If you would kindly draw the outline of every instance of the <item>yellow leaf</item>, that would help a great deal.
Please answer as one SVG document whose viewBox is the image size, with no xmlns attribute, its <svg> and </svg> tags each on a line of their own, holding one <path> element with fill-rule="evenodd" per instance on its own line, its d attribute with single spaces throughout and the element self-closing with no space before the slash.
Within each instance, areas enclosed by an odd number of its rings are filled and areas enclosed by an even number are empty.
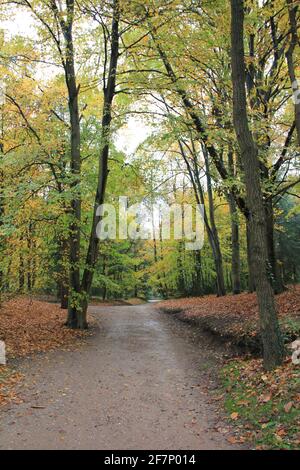
<svg viewBox="0 0 300 470">
<path fill-rule="evenodd" d="M 237 420 L 237 419 L 239 415 L 239 413 L 237 412 L 233 412 L 230 416 L 232 420 Z"/>
</svg>

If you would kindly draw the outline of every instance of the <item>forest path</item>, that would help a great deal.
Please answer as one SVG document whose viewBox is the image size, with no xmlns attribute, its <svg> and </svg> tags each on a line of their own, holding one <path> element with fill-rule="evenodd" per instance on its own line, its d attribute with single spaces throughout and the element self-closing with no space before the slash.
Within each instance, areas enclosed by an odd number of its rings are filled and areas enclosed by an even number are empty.
<svg viewBox="0 0 300 470">
<path fill-rule="evenodd" d="M 107 450 L 158 449 L 174 450 L 203 449 L 233 449 L 224 436 L 215 430 L 215 426 L 222 426 L 211 402 L 211 392 L 208 387 L 210 381 L 208 372 L 218 364 L 220 351 L 203 335 L 192 328 L 156 311 L 151 304 L 135 306 L 107 307 L 91 307 L 90 312 L 96 317 L 99 328 L 94 336 L 79 350 L 63 352 L 59 351 L 40 355 L 21 361 L 19 366 L 26 377 L 26 386 L 22 392 L 23 403 L 12 406 L 0 413 L 0 449 L 100 449 Z"/>
</svg>

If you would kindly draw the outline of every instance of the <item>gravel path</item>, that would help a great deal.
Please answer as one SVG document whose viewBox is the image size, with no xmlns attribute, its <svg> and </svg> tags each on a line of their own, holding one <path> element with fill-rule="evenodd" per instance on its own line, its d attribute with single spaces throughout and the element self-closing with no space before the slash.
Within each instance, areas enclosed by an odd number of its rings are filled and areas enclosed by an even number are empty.
<svg viewBox="0 0 300 470">
<path fill-rule="evenodd" d="M 107 307 L 91 307 L 90 311 L 96 317 L 99 328 L 83 347 L 76 351 L 56 352 L 21 361 L 19 366 L 26 376 L 26 386 L 22 391 L 23 403 L 11 406 L 0 413 L 0 449 L 101 449 L 105 450 L 162 449 L 169 450 L 224 449 L 235 448 L 215 428 L 222 425 L 210 399 L 212 392 L 208 371 L 216 369 L 221 352 L 209 340 L 194 329 L 156 311 L 151 304 L 135 306 Z"/>
</svg>

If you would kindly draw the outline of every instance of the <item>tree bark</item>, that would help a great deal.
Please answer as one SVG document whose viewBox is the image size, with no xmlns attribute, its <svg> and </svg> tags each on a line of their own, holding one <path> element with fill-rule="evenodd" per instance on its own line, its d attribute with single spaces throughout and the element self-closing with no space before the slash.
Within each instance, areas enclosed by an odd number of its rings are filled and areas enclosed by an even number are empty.
<svg viewBox="0 0 300 470">
<path fill-rule="evenodd" d="M 210 192 L 210 214 L 208 217 L 205 205 L 205 201 L 196 160 L 196 155 L 193 153 L 193 158 L 194 168 L 191 167 L 189 160 L 186 155 L 181 141 L 179 141 L 179 147 L 187 168 L 193 188 L 197 204 L 201 204 L 203 207 L 203 214 L 204 224 L 207 231 L 209 241 L 212 251 L 216 273 L 217 295 L 222 296 L 226 295 L 223 268 L 222 254 L 220 248 L 217 230 L 215 225 L 215 231 L 211 226 L 211 220 L 214 224 L 214 213 L 212 193 Z M 208 166 L 207 168 L 207 173 L 210 177 Z M 211 181 L 209 178 L 210 184 L 210 190 L 211 191 Z"/>
<path fill-rule="evenodd" d="M 240 294 L 241 290 L 240 274 L 241 270 L 240 261 L 240 254 L 239 233 L 238 210 L 233 196 L 230 193 L 228 196 L 228 200 L 230 212 L 231 224 L 231 271 L 232 291 L 234 295 Z"/>
<path fill-rule="evenodd" d="M 249 218 L 246 218 L 246 233 L 247 253 L 248 274 L 248 292 L 251 293 L 255 292 L 256 288 L 255 284 L 254 269 L 252 265 L 252 247 L 251 238 Z"/>
<path fill-rule="evenodd" d="M 239 294 L 241 291 L 240 272 L 241 274 L 240 250 L 239 235 L 239 215 L 237 206 L 235 200 L 234 196 L 230 191 L 227 197 L 229 206 L 231 223 L 231 271 L 232 291 L 234 295 Z M 232 178 L 236 177 L 235 176 L 234 164 L 233 157 L 233 153 L 231 148 L 228 153 L 228 169 Z"/>
<path fill-rule="evenodd" d="M 265 203 L 266 224 L 267 232 L 267 238 L 268 256 L 271 276 L 273 288 L 275 293 L 278 294 L 284 291 L 284 286 L 279 270 L 275 246 L 274 235 L 274 216 L 273 201 L 270 197 Z"/>
<path fill-rule="evenodd" d="M 69 271 L 68 267 L 69 263 L 69 241 L 63 234 L 59 241 L 59 274 L 58 272 L 59 280 L 58 278 L 59 284 L 59 292 L 58 292 L 60 300 L 61 308 L 66 310 L 68 309 L 69 289 Z"/>
<path fill-rule="evenodd" d="M 244 47 L 244 0 L 231 0 L 231 57 L 233 92 L 233 113 L 234 125 L 244 167 L 247 203 L 249 211 L 248 217 L 251 237 L 252 265 L 256 280 L 256 289 L 259 309 L 261 336 L 262 337 L 264 366 L 266 370 L 271 370 L 282 363 L 284 353 L 283 344 L 278 322 L 275 304 L 274 294 L 269 274 L 267 241 L 266 234 L 265 212 L 261 187 L 258 151 L 249 127 L 247 109 L 245 82 L 246 82 Z"/>
<path fill-rule="evenodd" d="M 193 280 L 192 294 L 196 296 L 202 296 L 203 294 L 203 276 L 202 267 L 201 250 L 196 250 L 198 251 L 194 251 L 194 258 L 195 272 Z"/>
<path fill-rule="evenodd" d="M 24 259 L 22 251 L 22 246 L 20 247 L 19 260 L 19 292 L 22 293 L 23 293 L 25 285 L 25 274 Z M 20 241 L 24 240 L 23 239 L 21 236 Z"/>
<path fill-rule="evenodd" d="M 119 0 L 114 0 L 113 5 L 113 15 L 111 33 L 111 48 L 110 59 L 107 83 L 104 83 L 104 100 L 102 120 L 102 126 L 101 143 L 102 147 L 99 158 L 98 182 L 94 205 L 94 209 L 92 225 L 86 261 L 81 286 L 83 296 L 81 306 L 82 314 L 86 320 L 86 315 L 88 304 L 88 300 L 99 251 L 99 240 L 96 233 L 97 225 L 101 221 L 101 217 L 98 212 L 98 209 L 104 202 L 106 186 L 108 175 L 108 163 L 110 139 L 112 115 L 112 105 L 115 94 L 116 78 L 119 54 Z"/>
<path fill-rule="evenodd" d="M 220 157 L 216 148 L 211 142 L 208 135 L 207 130 L 201 119 L 196 106 L 194 105 L 185 89 L 181 86 L 178 78 L 166 53 L 156 37 L 156 28 L 150 25 L 152 38 L 155 44 L 156 48 L 170 80 L 174 88 L 174 90 L 180 98 L 182 103 L 196 130 L 200 140 L 207 150 L 219 174 L 225 182 L 228 178 L 228 173 L 223 161 Z M 232 186 L 232 193 L 241 212 L 245 215 L 247 215 L 248 210 L 246 206 L 244 198 L 240 194 L 238 187 Z"/>
<path fill-rule="evenodd" d="M 86 328 L 86 321 L 80 307 L 81 297 L 80 272 L 80 246 L 81 236 L 80 232 L 81 216 L 81 201 L 80 188 L 81 166 L 80 141 L 80 121 L 78 101 L 79 88 L 76 83 L 72 31 L 72 26 L 70 26 L 66 37 L 67 50 L 69 51 L 66 62 L 66 76 L 69 98 L 69 105 L 71 132 L 71 169 L 72 179 L 70 187 L 72 194 L 70 213 L 71 220 L 70 229 L 70 282 L 68 307 L 67 326 L 81 329 Z"/>
<path fill-rule="evenodd" d="M 64 39 L 65 51 L 65 55 L 58 44 L 58 51 L 61 57 L 65 75 L 65 81 L 68 93 L 68 102 L 71 133 L 70 137 L 71 155 L 70 163 L 71 177 L 70 189 L 71 193 L 70 211 L 69 212 L 71 220 L 69 228 L 70 234 L 69 242 L 70 246 L 69 253 L 70 259 L 68 312 L 66 325 L 71 328 L 86 328 L 86 322 L 80 307 L 81 299 L 80 270 L 80 248 L 81 236 L 80 232 L 81 218 L 81 198 L 80 189 L 81 167 L 81 151 L 80 147 L 81 139 L 79 106 L 78 102 L 79 88 L 76 81 L 75 58 L 73 35 L 73 29 L 75 2 L 74 0 L 66 0 L 66 15 L 62 15 L 55 0 L 50 0 L 49 5 L 61 30 Z"/>
<path fill-rule="evenodd" d="M 211 176 L 209 161 L 207 150 L 203 144 L 203 153 L 204 157 L 206 174 L 207 184 L 207 189 L 209 208 L 209 215 L 211 231 L 214 244 L 215 259 L 215 263 L 217 278 L 217 295 L 222 296 L 226 295 L 225 283 L 224 279 L 223 260 L 217 227 L 215 221 L 214 205 Z M 200 179 L 198 175 L 197 179 L 200 184 Z"/>
</svg>

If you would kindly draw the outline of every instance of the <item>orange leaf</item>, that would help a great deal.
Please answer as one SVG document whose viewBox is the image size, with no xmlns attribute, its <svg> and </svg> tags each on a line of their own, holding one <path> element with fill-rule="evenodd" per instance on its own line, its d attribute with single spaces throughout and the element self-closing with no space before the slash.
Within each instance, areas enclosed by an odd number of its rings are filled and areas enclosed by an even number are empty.
<svg viewBox="0 0 300 470">
<path fill-rule="evenodd" d="M 291 409 L 293 406 L 293 402 L 291 401 L 292 402 L 288 402 L 284 407 L 284 411 L 287 413 L 289 413 Z"/>
</svg>

